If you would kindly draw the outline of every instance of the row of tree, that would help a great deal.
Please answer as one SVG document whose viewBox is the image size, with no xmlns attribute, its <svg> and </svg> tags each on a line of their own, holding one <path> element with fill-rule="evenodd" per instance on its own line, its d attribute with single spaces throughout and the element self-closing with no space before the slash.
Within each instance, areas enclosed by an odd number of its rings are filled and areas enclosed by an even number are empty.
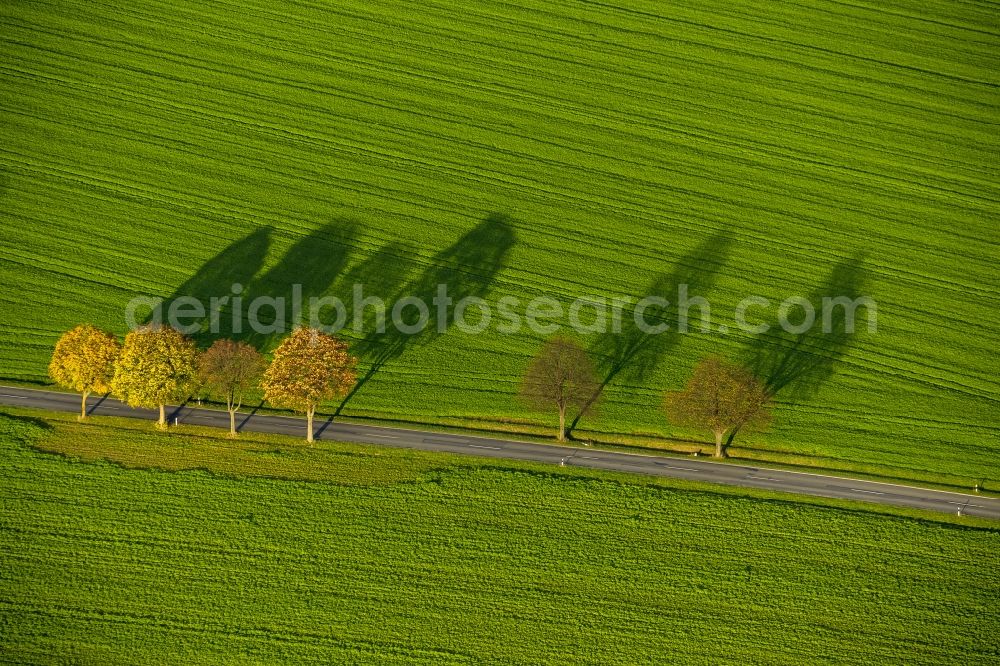
<svg viewBox="0 0 1000 666">
<path fill-rule="evenodd" d="M 710 431 L 714 435 L 716 457 L 724 457 L 728 446 L 737 432 L 765 426 L 770 420 L 770 407 L 773 397 L 764 384 L 747 369 L 712 355 L 698 362 L 684 390 L 667 392 L 663 406 L 673 424 Z M 594 365 L 586 351 L 572 338 L 557 336 L 548 340 L 529 365 L 521 385 L 520 396 L 527 402 L 539 408 L 554 409 L 558 414 L 559 423 L 557 438 L 563 442 L 567 437 L 566 418 L 571 408 L 581 415 L 594 408 L 598 402 L 604 387 L 597 379 Z"/>
<path fill-rule="evenodd" d="M 165 404 L 184 400 L 197 393 L 225 401 L 230 417 L 230 436 L 237 436 L 236 415 L 248 391 L 261 388 L 268 403 L 305 413 L 308 423 L 307 441 L 313 442 L 313 420 L 317 407 L 322 403 L 345 395 L 356 382 L 356 358 L 349 353 L 347 343 L 312 328 L 299 328 L 285 338 L 275 351 L 269 364 L 253 346 L 228 339 L 217 340 L 205 352 L 199 352 L 192 340 L 171 327 L 153 326 L 130 331 L 121 345 L 114 335 L 88 324 L 83 324 L 63 334 L 57 342 L 49 368 L 50 375 L 57 384 L 82 394 L 80 419 L 87 417 L 87 397 L 93 393 L 110 393 L 130 406 L 159 409 L 158 427 L 166 428 Z"/>
<path fill-rule="evenodd" d="M 193 341 L 173 328 L 155 325 L 130 331 L 121 345 L 114 335 L 85 323 L 65 333 L 58 341 L 48 371 L 57 384 L 82 394 L 80 419 L 86 418 L 88 396 L 93 393 L 110 393 L 132 407 L 159 408 L 158 427 L 166 427 L 165 405 L 198 394 L 224 401 L 230 416 L 230 436 L 237 436 L 236 415 L 247 392 L 260 388 L 270 404 L 303 412 L 307 418 L 307 441 L 313 442 L 313 419 L 319 404 L 347 395 L 357 381 L 356 362 L 344 341 L 312 328 L 298 328 L 281 342 L 269 363 L 252 345 L 227 339 L 216 340 L 207 350 L 199 353 Z M 684 390 L 666 393 L 664 406 L 673 424 L 708 430 L 715 436 L 715 456 L 725 456 L 725 437 L 768 422 L 772 397 L 763 384 L 746 369 L 714 356 L 698 362 Z M 536 408 L 558 412 L 558 440 L 566 440 L 566 418 L 571 409 L 582 415 L 597 404 L 604 387 L 597 381 L 594 365 L 585 350 L 572 338 L 557 335 L 546 342 L 527 368 L 520 390 L 521 398 Z"/>
</svg>

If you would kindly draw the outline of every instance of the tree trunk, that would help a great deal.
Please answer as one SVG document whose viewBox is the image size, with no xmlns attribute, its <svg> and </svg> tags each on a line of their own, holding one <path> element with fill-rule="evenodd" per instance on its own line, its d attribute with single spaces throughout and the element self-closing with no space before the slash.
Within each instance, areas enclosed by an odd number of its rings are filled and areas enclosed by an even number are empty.
<svg viewBox="0 0 1000 666">
<path fill-rule="evenodd" d="M 165 405 L 161 403 L 159 406 L 159 418 L 157 426 L 162 429 L 166 429 Z"/>
<path fill-rule="evenodd" d="M 230 421 L 230 436 L 235 438 L 237 435 L 235 423 L 235 419 L 236 409 L 229 409 Z"/>
<path fill-rule="evenodd" d="M 307 412 L 307 443 L 314 443 L 313 426 L 314 408 L 310 408 Z"/>
<path fill-rule="evenodd" d="M 557 441 L 561 442 L 565 441 L 566 429 L 565 425 L 565 421 L 566 407 L 559 407 L 559 430 L 558 432 Z"/>
<path fill-rule="evenodd" d="M 86 409 L 87 407 L 87 400 L 89 393 L 88 391 L 84 391 L 82 394 L 81 409 L 80 420 L 86 419 L 87 415 Z"/>
<path fill-rule="evenodd" d="M 723 447 L 723 441 L 724 431 L 716 431 L 715 436 L 716 446 L 715 457 L 720 458 L 726 457 L 725 451 Z"/>
</svg>

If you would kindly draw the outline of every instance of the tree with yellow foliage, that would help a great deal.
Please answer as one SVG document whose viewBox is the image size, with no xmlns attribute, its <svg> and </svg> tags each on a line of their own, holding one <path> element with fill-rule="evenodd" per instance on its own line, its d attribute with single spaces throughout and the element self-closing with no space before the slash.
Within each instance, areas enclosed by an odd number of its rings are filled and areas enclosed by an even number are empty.
<svg viewBox="0 0 1000 666">
<path fill-rule="evenodd" d="M 355 369 L 358 360 L 349 353 L 347 343 L 313 328 L 303 327 L 297 329 L 284 339 L 274 353 L 273 361 L 265 371 L 262 384 L 266 400 L 276 406 L 289 408 L 307 414 L 307 442 L 314 442 L 313 420 L 317 406 L 322 402 L 346 395 L 357 380 Z"/>
<path fill-rule="evenodd" d="M 80 421 L 86 418 L 87 397 L 93 392 L 104 393 L 109 391 L 116 361 L 120 352 L 120 347 L 115 336 L 90 324 L 81 324 L 63 334 L 57 341 L 49 367 L 49 375 L 58 385 L 82 393 Z"/>
<path fill-rule="evenodd" d="M 194 384 L 197 366 L 197 352 L 193 341 L 173 328 L 162 326 L 150 326 L 133 330 L 126 336 L 111 384 L 112 393 L 131 407 L 159 408 L 159 419 L 157 425 L 161 429 L 166 428 L 165 403 L 185 397 Z"/>
</svg>

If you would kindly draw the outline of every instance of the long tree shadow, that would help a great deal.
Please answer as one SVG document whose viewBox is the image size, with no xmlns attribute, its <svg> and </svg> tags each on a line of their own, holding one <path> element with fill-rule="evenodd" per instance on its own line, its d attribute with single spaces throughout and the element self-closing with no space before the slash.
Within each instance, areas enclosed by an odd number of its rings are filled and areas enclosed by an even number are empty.
<svg viewBox="0 0 1000 666">
<path fill-rule="evenodd" d="M 232 306 L 232 287 L 237 284 L 244 287 L 251 282 L 262 266 L 269 249 L 272 229 L 266 226 L 257 229 L 245 237 L 232 243 L 204 264 L 167 299 L 162 304 L 162 318 L 166 320 L 172 303 L 183 297 L 196 299 L 204 308 L 205 316 L 195 319 L 185 318 L 182 323 L 198 324 L 198 329 L 190 333 L 200 347 L 206 347 L 217 338 L 237 336 L 242 326 L 239 316 L 234 320 Z M 219 306 L 212 309 L 213 299 L 217 299 Z M 146 318 L 145 323 L 152 321 L 152 314 Z"/>
<path fill-rule="evenodd" d="M 347 264 L 359 231 L 356 223 L 349 221 L 336 221 L 324 225 L 296 241 L 278 263 L 248 286 L 244 293 L 243 334 L 238 336 L 261 350 L 271 349 L 283 335 L 308 319 L 310 298 L 325 296 Z"/>
<path fill-rule="evenodd" d="M 344 304 L 347 318 L 347 323 L 361 339 L 354 350 L 358 353 L 369 333 L 379 325 L 376 309 L 364 303 L 364 299 L 372 297 L 382 300 L 390 307 L 394 299 L 399 297 L 405 291 L 404 286 L 415 266 L 414 259 L 416 248 L 410 244 L 398 242 L 390 242 L 377 250 L 363 261 L 346 273 L 335 291 Z"/>
<path fill-rule="evenodd" d="M 857 315 L 864 311 L 859 309 L 855 316 L 850 316 L 846 307 L 829 307 L 824 315 L 824 299 L 845 298 L 851 301 L 862 297 L 869 277 L 864 265 L 864 254 L 857 254 L 836 265 L 824 283 L 807 297 L 816 314 L 816 322 L 802 333 L 793 333 L 784 329 L 777 318 L 769 323 L 769 328 L 751 339 L 740 359 L 765 385 L 772 396 L 780 394 L 793 402 L 812 397 L 830 377 L 855 338 L 855 327 L 862 323 Z"/>
<path fill-rule="evenodd" d="M 388 324 L 373 304 L 364 302 L 372 297 L 386 304 L 386 308 L 391 308 L 394 301 L 404 295 L 407 278 L 414 267 L 413 257 L 417 250 L 411 245 L 397 242 L 390 242 L 347 272 L 335 292 L 344 304 L 345 324 L 362 338 L 353 345 L 352 352 L 364 358 L 370 350 L 369 343 L 374 331 Z M 359 380 L 333 413 L 318 429 L 314 436 L 320 437 L 362 385 L 370 379 L 379 368 L 373 363 L 361 376 Z"/>
<path fill-rule="evenodd" d="M 449 247 L 433 256 L 421 271 L 409 279 L 405 279 L 407 269 L 403 264 L 396 269 L 388 283 L 398 279 L 400 287 L 387 302 L 388 307 L 404 298 L 416 298 L 427 304 L 430 311 L 430 319 L 422 330 L 412 333 L 402 332 L 391 320 L 391 312 L 387 313 L 384 331 L 377 330 L 372 319 L 367 320 L 365 335 L 356 346 L 357 355 L 366 362 L 367 366 L 350 393 L 342 401 L 333 416 L 339 415 L 347 404 L 386 364 L 402 355 L 411 346 L 426 344 L 440 336 L 453 321 L 455 305 L 464 298 L 487 296 L 497 276 L 505 266 L 509 252 L 517 241 L 514 228 L 506 216 L 493 213 Z M 400 314 L 399 322 L 402 328 L 415 327 L 419 322 L 421 314 L 415 307 L 405 307 Z M 434 300 L 438 293 L 439 285 L 446 285 L 451 304 L 440 308 L 434 307 Z"/>
<path fill-rule="evenodd" d="M 683 256 L 672 271 L 655 276 L 646 291 L 633 299 L 638 301 L 648 296 L 658 296 L 669 302 L 665 305 L 653 305 L 645 309 L 644 316 L 649 325 L 667 324 L 670 329 L 658 334 L 645 331 L 636 323 L 632 308 L 624 308 L 620 332 L 607 331 L 599 335 L 590 346 L 590 353 L 595 360 L 600 380 L 595 393 L 569 424 L 566 432 L 569 437 L 593 404 L 598 400 L 609 385 L 618 380 L 642 383 L 659 365 L 662 360 L 680 340 L 679 324 L 682 318 L 678 304 L 679 288 L 686 284 L 688 300 L 698 297 L 706 298 L 714 286 L 718 273 L 728 260 L 732 239 L 728 232 L 720 231 Z M 692 305 L 687 314 L 700 313 L 697 305 Z"/>
</svg>

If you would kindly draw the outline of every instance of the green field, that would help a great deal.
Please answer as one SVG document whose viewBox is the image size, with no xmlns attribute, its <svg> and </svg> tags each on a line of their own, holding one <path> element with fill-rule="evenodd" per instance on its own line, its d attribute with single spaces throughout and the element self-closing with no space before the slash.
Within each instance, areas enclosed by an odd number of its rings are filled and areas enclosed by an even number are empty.
<svg viewBox="0 0 1000 666">
<path fill-rule="evenodd" d="M 738 439 L 737 455 L 919 479 L 1000 481 L 1000 397 L 999 364 L 1000 33 L 995 5 L 936 1 L 875 4 L 815 1 L 763 6 L 756 2 L 541 2 L 357 2 L 233 3 L 14 0 L 0 6 L 0 127 L 0 379 L 41 382 L 56 335 L 83 320 L 124 333 L 123 306 L 135 295 L 225 295 L 234 281 L 257 293 L 286 293 L 290 282 L 304 283 L 307 294 L 341 294 L 358 280 L 387 295 L 417 291 L 444 275 L 460 293 L 502 296 L 646 296 L 652 285 L 698 284 L 714 304 L 713 321 L 728 325 L 736 302 L 755 293 L 775 300 L 836 290 L 872 295 L 879 303 L 879 332 L 846 339 L 758 339 L 742 334 L 672 336 L 615 375 L 600 413 L 581 422 L 579 434 L 600 439 L 690 437 L 667 422 L 660 409 L 662 391 L 679 387 L 697 358 L 712 352 L 774 364 L 792 355 L 791 372 L 770 431 Z M 523 409 L 515 399 L 518 377 L 541 340 L 533 334 L 469 336 L 453 331 L 363 353 L 362 368 L 377 370 L 344 410 L 349 415 L 518 429 L 553 421 Z"/>
<path fill-rule="evenodd" d="M 948 517 L 935 519 L 843 502 L 837 508 L 791 502 L 759 491 L 750 497 L 693 484 L 437 454 L 324 442 L 310 449 L 288 438 L 253 436 L 234 442 L 189 426 L 169 436 L 151 431 L 148 423 L 104 418 L 83 427 L 64 414 L 41 419 L 0 415 L 0 636 L 0 661 L 15 663 L 391 663 L 735 663 L 970 664 L 1000 660 L 996 606 L 1000 585 L 995 559 L 1000 532 Z"/>
</svg>

